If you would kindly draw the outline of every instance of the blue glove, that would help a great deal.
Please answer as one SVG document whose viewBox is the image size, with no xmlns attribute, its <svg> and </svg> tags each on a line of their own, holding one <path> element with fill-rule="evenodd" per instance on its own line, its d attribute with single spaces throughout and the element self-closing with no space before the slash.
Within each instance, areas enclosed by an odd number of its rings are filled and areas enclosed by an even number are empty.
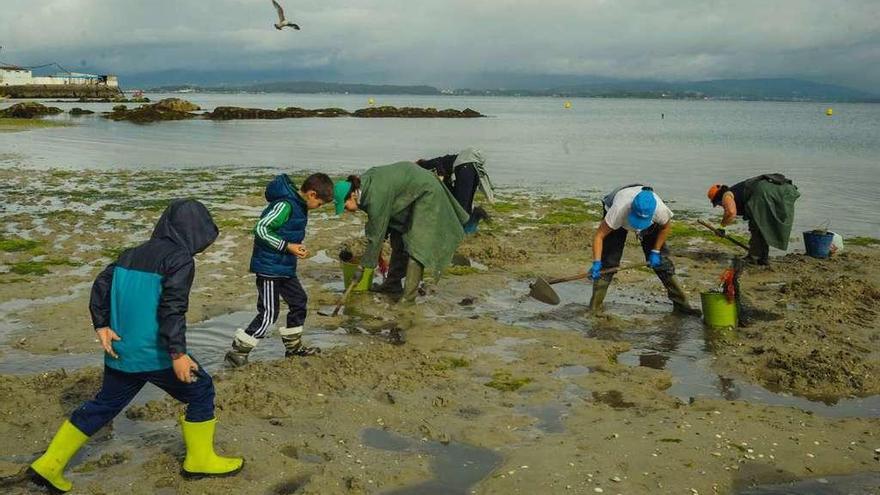
<svg viewBox="0 0 880 495">
<path fill-rule="evenodd" d="M 661 254 L 659 250 L 651 250 L 647 259 L 648 265 L 652 268 L 658 268 L 661 266 L 662 262 Z"/>
<path fill-rule="evenodd" d="M 590 277 L 594 280 L 598 280 L 601 276 L 602 262 L 601 260 L 593 261 L 592 265 L 589 271 Z"/>
</svg>

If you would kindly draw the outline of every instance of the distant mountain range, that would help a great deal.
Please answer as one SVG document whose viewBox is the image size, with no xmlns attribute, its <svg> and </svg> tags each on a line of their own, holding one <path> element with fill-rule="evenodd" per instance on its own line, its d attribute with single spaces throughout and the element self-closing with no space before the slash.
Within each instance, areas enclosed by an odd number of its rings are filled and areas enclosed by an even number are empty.
<svg viewBox="0 0 880 495">
<path fill-rule="evenodd" d="M 157 86 L 150 89 L 156 92 L 197 91 L 204 92 L 307 93 L 324 93 L 376 95 L 400 94 L 407 95 L 432 95 L 537 96 L 624 98 L 713 99 L 763 101 L 797 101 L 880 102 L 880 96 L 844 86 L 787 78 L 765 79 L 728 79 L 688 82 L 670 82 L 646 80 L 624 80 L 601 78 L 589 78 L 545 80 L 564 84 L 540 88 L 536 80 L 512 80 L 523 85 L 508 88 L 474 87 L 477 89 L 459 89 L 443 90 L 427 85 L 351 84 L 347 83 L 307 81 L 265 82 L 199 86 L 185 84 Z"/>
</svg>

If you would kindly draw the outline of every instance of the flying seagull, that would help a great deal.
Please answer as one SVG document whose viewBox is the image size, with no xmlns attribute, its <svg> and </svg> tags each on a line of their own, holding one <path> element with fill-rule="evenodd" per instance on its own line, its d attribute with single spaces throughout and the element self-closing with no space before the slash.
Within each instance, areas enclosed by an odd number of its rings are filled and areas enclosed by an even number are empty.
<svg viewBox="0 0 880 495">
<path fill-rule="evenodd" d="M 272 0 L 272 3 L 277 11 L 279 19 L 279 22 L 274 24 L 274 26 L 277 30 L 281 30 L 285 27 L 291 27 L 296 30 L 300 30 L 300 27 L 296 24 L 285 19 L 285 15 L 283 9 L 276 0 Z"/>
</svg>

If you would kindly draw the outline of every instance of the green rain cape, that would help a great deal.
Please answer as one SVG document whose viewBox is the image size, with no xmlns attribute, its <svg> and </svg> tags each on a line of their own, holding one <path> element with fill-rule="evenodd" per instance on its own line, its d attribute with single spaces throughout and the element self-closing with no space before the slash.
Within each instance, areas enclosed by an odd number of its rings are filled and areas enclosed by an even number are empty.
<svg viewBox="0 0 880 495">
<path fill-rule="evenodd" d="M 769 245 L 781 250 L 787 250 L 794 219 L 794 203 L 800 196 L 796 186 L 783 177 L 783 181 L 774 181 L 765 176 L 761 176 L 750 185 L 750 194 L 746 202 L 746 211 L 744 216 L 754 222 Z"/>
<path fill-rule="evenodd" d="M 388 229 L 392 228 L 400 232 L 409 255 L 423 265 L 428 272 L 437 275 L 447 266 L 464 235 L 463 226 L 470 217 L 443 184 L 430 172 L 411 162 L 399 162 L 393 164 L 371 168 L 361 176 L 359 208 L 369 216 L 364 230 L 368 245 L 360 262 L 363 267 L 375 267 Z"/>
</svg>

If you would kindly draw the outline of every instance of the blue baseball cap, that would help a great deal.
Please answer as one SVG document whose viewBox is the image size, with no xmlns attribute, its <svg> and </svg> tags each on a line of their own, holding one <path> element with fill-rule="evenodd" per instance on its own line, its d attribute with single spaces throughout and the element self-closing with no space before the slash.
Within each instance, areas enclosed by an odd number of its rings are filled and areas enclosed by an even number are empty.
<svg viewBox="0 0 880 495">
<path fill-rule="evenodd" d="M 637 194 L 632 201 L 631 210 L 628 216 L 628 222 L 635 230 L 643 230 L 649 227 L 653 222 L 653 218 L 657 203 L 655 195 L 651 189 L 645 188 Z"/>
</svg>

